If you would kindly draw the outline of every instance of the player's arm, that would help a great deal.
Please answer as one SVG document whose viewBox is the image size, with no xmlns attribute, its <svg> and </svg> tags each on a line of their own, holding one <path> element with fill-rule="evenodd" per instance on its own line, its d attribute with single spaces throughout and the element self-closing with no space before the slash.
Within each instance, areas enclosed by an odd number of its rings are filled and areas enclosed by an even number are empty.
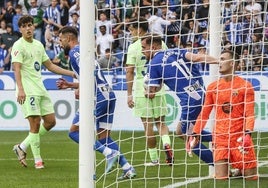
<svg viewBox="0 0 268 188">
<path fill-rule="evenodd" d="M 61 78 L 56 81 L 56 86 L 57 84 L 58 89 L 65 89 L 69 88 L 78 89 L 79 87 L 79 83 L 77 82 L 69 82 L 64 79 L 65 78 Z"/>
<path fill-rule="evenodd" d="M 250 132 L 253 131 L 254 127 L 255 118 L 254 111 L 254 102 L 255 104 L 254 90 L 251 84 L 249 83 L 248 83 L 246 88 L 245 95 L 245 130 Z"/>
<path fill-rule="evenodd" d="M 73 71 L 67 70 L 60 67 L 54 64 L 48 59 L 49 60 L 47 60 L 43 63 L 44 65 L 48 70 L 57 74 L 63 75 L 70 76 L 75 78 L 75 75 Z"/>
<path fill-rule="evenodd" d="M 22 82 L 21 69 L 21 65 L 22 67 L 21 63 L 17 62 L 13 62 L 14 75 L 15 77 L 16 83 L 18 90 L 17 97 L 17 101 L 19 104 L 23 104 L 26 98 L 26 93 L 25 95 L 24 88 Z"/>
<path fill-rule="evenodd" d="M 200 63 L 201 62 L 205 62 L 209 64 L 218 64 L 218 59 L 217 59 L 212 56 L 205 54 L 196 54 L 189 52 L 188 51 L 185 55 L 185 58 L 190 61 L 192 62 L 196 62 Z"/>
</svg>

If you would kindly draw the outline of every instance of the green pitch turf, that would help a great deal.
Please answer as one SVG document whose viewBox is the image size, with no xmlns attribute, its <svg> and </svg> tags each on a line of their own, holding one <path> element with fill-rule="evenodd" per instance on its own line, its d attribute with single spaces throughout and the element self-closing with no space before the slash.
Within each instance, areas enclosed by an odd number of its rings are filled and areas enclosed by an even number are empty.
<svg viewBox="0 0 268 188">
<path fill-rule="evenodd" d="M 113 132 L 112 138 L 118 141 L 122 151 L 125 155 L 129 162 L 133 164 L 137 173 L 137 178 L 130 180 L 116 181 L 116 178 L 121 175 L 122 171 L 118 166 L 114 168 L 112 172 L 105 176 L 103 174 L 105 166 L 104 156 L 96 152 L 96 173 L 97 177 L 96 184 L 97 188 L 107 187 L 112 188 L 144 188 L 142 187 L 152 188 L 163 187 L 174 184 L 173 188 L 179 186 L 190 188 L 205 187 L 203 188 L 217 187 L 221 188 L 230 187 L 235 188 L 246 187 L 251 188 L 255 187 L 266 188 L 268 184 L 268 177 L 260 177 L 259 181 L 246 181 L 242 179 L 233 179 L 225 181 L 215 181 L 212 179 L 201 179 L 209 174 L 207 165 L 199 161 L 195 155 L 193 158 L 186 157 L 182 141 L 176 137 L 171 137 L 175 144 L 175 163 L 172 167 L 165 165 L 165 155 L 163 151 L 160 151 L 161 165 L 157 167 L 144 167 L 145 158 L 149 162 L 148 154 L 145 151 L 145 140 L 143 136 L 143 132 Z M 30 148 L 28 149 L 27 158 L 28 168 L 21 167 L 15 155 L 12 150 L 13 146 L 25 138 L 28 133 L 25 131 L 0 131 L 0 188 L 78 188 L 78 145 L 70 140 L 66 131 L 53 131 L 41 137 L 41 152 L 45 165 L 45 169 L 37 170 L 34 167 L 34 163 Z M 262 133 L 258 143 L 259 147 L 258 154 L 260 161 L 265 163 L 258 170 L 262 174 L 268 174 L 268 167 L 267 163 L 268 159 L 268 133 Z M 198 177 L 200 173 L 202 177 Z M 253 135 L 256 139 L 256 134 Z"/>
</svg>

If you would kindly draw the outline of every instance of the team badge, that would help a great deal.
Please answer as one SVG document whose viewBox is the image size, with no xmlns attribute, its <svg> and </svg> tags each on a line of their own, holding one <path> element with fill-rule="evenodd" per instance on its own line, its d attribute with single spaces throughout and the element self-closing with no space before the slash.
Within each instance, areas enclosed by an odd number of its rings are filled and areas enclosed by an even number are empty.
<svg viewBox="0 0 268 188">
<path fill-rule="evenodd" d="M 36 71 L 40 71 L 40 67 L 41 68 L 39 63 L 37 62 L 35 62 L 34 65 L 34 67 Z"/>
</svg>

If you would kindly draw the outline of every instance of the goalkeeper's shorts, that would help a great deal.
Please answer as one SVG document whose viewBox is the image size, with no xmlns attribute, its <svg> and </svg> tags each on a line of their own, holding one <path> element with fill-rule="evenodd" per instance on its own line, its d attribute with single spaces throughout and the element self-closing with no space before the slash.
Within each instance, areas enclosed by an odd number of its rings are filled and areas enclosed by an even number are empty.
<svg viewBox="0 0 268 188">
<path fill-rule="evenodd" d="M 246 153 L 241 153 L 238 148 L 239 145 L 241 145 L 237 142 L 229 142 L 229 146 L 228 147 L 228 142 L 225 141 L 229 139 L 227 137 L 224 141 L 220 142 L 214 143 L 213 151 L 214 157 L 213 155 L 214 161 L 215 162 L 221 160 L 228 160 L 229 158 L 229 161 L 233 168 L 242 169 L 249 169 L 257 167 L 257 163 L 254 147 L 253 143 L 248 149 L 248 152 Z"/>
</svg>

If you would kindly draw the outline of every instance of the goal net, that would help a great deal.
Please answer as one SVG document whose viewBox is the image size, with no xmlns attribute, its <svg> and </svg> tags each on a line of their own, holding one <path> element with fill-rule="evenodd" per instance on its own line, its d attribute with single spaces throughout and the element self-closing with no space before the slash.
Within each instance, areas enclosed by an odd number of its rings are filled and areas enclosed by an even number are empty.
<svg viewBox="0 0 268 188">
<path fill-rule="evenodd" d="M 95 2 L 96 12 L 96 57 L 116 95 L 117 101 L 111 137 L 119 145 L 121 153 L 135 169 L 137 176 L 131 179 L 118 180 L 119 176 L 124 172 L 119 164 L 115 164 L 111 172 L 105 173 L 106 159 L 100 154 L 96 153 L 96 187 L 209 187 L 266 187 L 268 172 L 268 129 L 267 125 L 268 71 L 268 16 L 267 12 L 268 2 L 263 0 L 128 0 L 99 0 Z M 134 109 L 128 107 L 128 97 L 126 73 L 126 67 L 129 66 L 128 57 L 130 60 L 129 46 L 137 40 L 132 34 L 141 35 L 141 23 L 136 24 L 133 18 L 140 20 L 145 17 L 150 32 L 160 35 L 168 48 L 179 49 L 184 49 L 197 54 L 209 54 L 218 58 L 222 50 L 234 50 L 239 56 L 240 62 L 236 74 L 251 82 L 255 91 L 255 128 L 252 134 L 258 164 L 257 169 L 259 177 L 257 181 L 248 181 L 244 176 L 230 177 L 225 180 L 217 180 L 213 178 L 215 172 L 197 156 L 189 157 L 186 151 L 184 141 L 177 136 L 176 129 L 181 115 L 181 107 L 176 93 L 165 87 L 168 112 L 165 119 L 168 127 L 174 158 L 174 164 L 170 166 L 166 162 L 166 151 L 163 146 L 163 140 L 155 126 L 154 131 L 159 165 L 147 166 L 143 164 L 152 162 L 142 120 L 133 114 Z M 219 77 L 217 65 L 210 65 L 206 63 L 199 63 L 198 66 L 206 86 Z M 137 67 L 134 67 L 134 77 L 138 76 Z M 212 115 L 208 124 L 213 124 L 214 116 Z M 134 24 L 138 25 L 138 30 L 132 30 Z M 211 143 L 205 143 L 205 146 L 211 149 Z M 206 130 L 211 131 L 211 126 L 207 125 Z M 230 171 L 236 171 L 230 167 Z M 141 56 L 136 58 L 145 58 Z"/>
</svg>

